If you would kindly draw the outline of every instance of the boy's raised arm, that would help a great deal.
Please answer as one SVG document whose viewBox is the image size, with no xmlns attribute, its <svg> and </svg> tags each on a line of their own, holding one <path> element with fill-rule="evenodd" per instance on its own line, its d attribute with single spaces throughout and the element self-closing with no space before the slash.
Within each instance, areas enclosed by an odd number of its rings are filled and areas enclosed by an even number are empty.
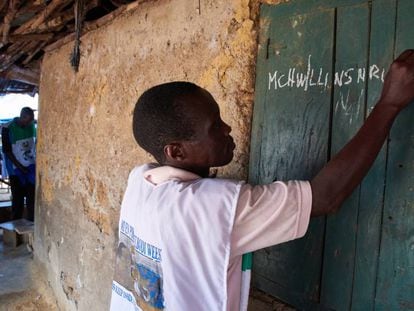
<svg viewBox="0 0 414 311">
<path fill-rule="evenodd" d="M 330 213 L 336 211 L 362 180 L 373 163 L 390 131 L 392 125 L 399 112 L 409 105 L 414 99 L 414 50 L 406 50 L 393 62 L 385 79 L 381 96 L 379 101 L 361 128 L 357 133 L 333 159 L 327 163 L 323 169 L 311 180 L 312 196 L 312 216 L 318 216 Z"/>
</svg>

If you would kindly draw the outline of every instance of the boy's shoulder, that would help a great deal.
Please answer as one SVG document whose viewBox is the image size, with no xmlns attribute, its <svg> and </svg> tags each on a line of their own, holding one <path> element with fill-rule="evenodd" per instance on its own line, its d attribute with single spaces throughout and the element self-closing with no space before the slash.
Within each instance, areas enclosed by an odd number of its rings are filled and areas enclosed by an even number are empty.
<svg viewBox="0 0 414 311">
<path fill-rule="evenodd" d="M 199 187 L 217 186 L 229 184 L 236 185 L 240 185 L 244 184 L 244 181 L 221 178 L 203 178 L 191 172 L 169 166 L 164 166 L 154 163 L 146 163 L 148 164 L 139 165 L 132 169 L 129 176 L 129 182 L 138 182 L 145 181 L 155 185 L 155 186 L 169 181 L 173 181 L 177 184 L 184 184 L 188 186 Z"/>
<path fill-rule="evenodd" d="M 138 165 L 133 168 L 130 172 L 129 174 L 128 181 L 129 182 L 138 178 L 143 178 L 145 172 L 156 167 L 156 165 L 152 163 L 148 163 L 146 164 Z"/>
</svg>

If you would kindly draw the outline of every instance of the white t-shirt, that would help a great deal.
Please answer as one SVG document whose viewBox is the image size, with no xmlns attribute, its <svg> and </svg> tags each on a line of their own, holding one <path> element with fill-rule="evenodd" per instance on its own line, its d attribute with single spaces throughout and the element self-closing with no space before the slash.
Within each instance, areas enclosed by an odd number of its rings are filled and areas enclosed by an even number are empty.
<svg viewBox="0 0 414 311">
<path fill-rule="evenodd" d="M 190 246 L 195 253 L 204 252 L 214 252 L 217 247 L 211 246 L 218 242 L 225 248 L 227 243 L 225 236 L 228 228 L 230 250 L 227 261 L 225 249 L 215 253 L 216 261 L 226 265 L 226 269 L 216 275 L 224 274 L 226 281 L 224 285 L 204 284 L 223 292 L 224 296 L 205 295 L 210 289 L 197 290 L 205 304 L 206 310 L 239 310 L 241 283 L 241 254 L 285 242 L 303 236 L 308 228 L 311 206 L 311 191 L 309 183 L 301 181 L 277 182 L 262 186 L 253 186 L 232 181 L 217 179 L 203 179 L 190 172 L 166 166 L 161 167 L 145 166 L 143 177 L 146 184 L 154 186 L 171 184 L 185 186 L 188 191 L 188 185 L 200 183 L 200 181 L 211 181 L 218 186 L 218 192 L 215 186 L 209 188 L 213 193 L 202 195 L 203 200 L 213 203 L 216 196 L 228 197 L 237 196 L 234 215 L 230 198 L 220 203 L 228 206 L 221 207 L 211 215 L 223 209 L 230 211 L 220 220 L 218 228 L 213 216 L 202 213 L 204 219 L 194 219 L 194 215 L 181 217 L 184 226 L 188 226 L 188 222 L 197 225 L 210 226 L 211 230 L 197 242 L 193 239 L 192 244 L 199 244 L 203 241 L 215 242 L 207 248 L 197 249 L 198 245 Z M 117 265 L 131 267 L 131 260 L 126 254 L 132 253 L 125 247 L 127 232 L 138 230 L 130 224 L 134 217 L 145 221 L 139 225 L 142 231 L 148 232 L 146 239 L 138 243 L 138 251 L 136 257 L 145 257 L 137 260 L 146 261 L 148 256 L 151 261 L 138 265 L 138 269 L 125 269 L 123 278 L 137 279 L 137 271 L 141 266 L 141 275 L 146 273 L 157 282 L 157 276 L 163 281 L 163 263 L 157 263 L 157 254 L 166 252 L 155 242 L 161 239 L 159 229 L 164 226 L 144 219 L 160 219 L 160 215 L 147 215 L 127 197 L 140 197 L 135 186 L 131 182 L 132 172 L 121 210 L 120 225 L 120 244 Z M 186 303 L 197 298 L 192 296 L 195 278 L 187 285 L 186 280 L 182 280 L 178 271 L 186 271 L 186 267 L 175 269 L 173 265 L 180 266 L 176 261 L 169 269 L 169 278 L 180 279 L 182 285 L 174 284 L 174 295 L 181 295 L 188 299 L 179 303 L 179 307 L 172 308 L 167 299 L 169 291 L 165 286 L 162 293 L 163 304 L 158 303 L 136 283 L 127 285 L 129 291 L 114 278 L 111 310 L 139 310 L 138 306 L 131 308 L 138 292 L 145 299 L 154 301 L 150 308 L 140 307 L 144 310 L 161 310 L 164 306 L 168 310 L 194 310 L 194 304 L 186 308 Z M 200 261 L 200 255 L 189 259 L 188 266 L 196 262 L 199 270 L 210 264 Z M 168 249 L 171 241 L 181 242 L 190 240 L 171 234 L 171 239 L 163 238 L 169 240 Z M 187 199 L 194 205 L 198 198 L 190 195 Z M 210 240 L 211 233 L 222 232 Z M 151 253 L 138 252 L 149 248 Z M 149 267 L 149 272 L 143 270 L 142 266 Z M 227 306 L 220 305 L 224 299 Z M 176 195 L 171 200 L 180 200 Z M 228 189 L 232 195 L 225 195 Z M 142 230 L 147 224 L 150 228 Z M 226 184 L 230 185 L 226 191 Z M 155 258 L 150 258 L 155 254 Z"/>
</svg>

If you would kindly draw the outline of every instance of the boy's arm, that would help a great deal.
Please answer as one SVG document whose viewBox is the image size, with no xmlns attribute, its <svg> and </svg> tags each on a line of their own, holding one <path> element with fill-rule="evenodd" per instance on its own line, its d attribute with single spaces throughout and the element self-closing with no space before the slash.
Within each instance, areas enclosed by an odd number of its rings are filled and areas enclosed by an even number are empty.
<svg viewBox="0 0 414 311">
<path fill-rule="evenodd" d="M 345 147 L 330 161 L 326 165 L 311 181 L 312 195 L 312 216 L 318 216 L 331 213 L 337 210 L 354 189 L 362 180 L 373 163 L 390 131 L 392 125 L 398 113 L 406 107 L 410 102 L 414 100 L 414 50 L 407 50 L 400 55 L 393 63 L 385 79 L 382 93 L 379 101 L 361 128 Z"/>
</svg>

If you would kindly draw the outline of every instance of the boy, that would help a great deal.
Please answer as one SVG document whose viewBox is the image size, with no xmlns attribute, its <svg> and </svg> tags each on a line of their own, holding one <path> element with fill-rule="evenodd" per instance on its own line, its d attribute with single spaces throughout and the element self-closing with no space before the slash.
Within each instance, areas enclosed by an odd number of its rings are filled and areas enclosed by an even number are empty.
<svg viewBox="0 0 414 311">
<path fill-rule="evenodd" d="M 23 218 L 24 206 L 24 199 L 26 196 L 27 214 L 27 219 L 33 222 L 34 218 L 35 188 L 35 164 L 36 150 L 35 152 L 36 129 L 34 123 L 34 111 L 29 107 L 25 107 L 21 109 L 20 117 L 15 118 L 8 124 L 2 128 L 2 143 L 6 166 L 10 181 L 12 196 L 12 220 Z"/>
<path fill-rule="evenodd" d="M 380 100 L 358 133 L 310 182 L 304 181 L 275 182 L 268 185 L 252 186 L 239 181 L 209 178 L 209 168 L 228 164 L 232 159 L 235 145 L 230 134 L 231 128 L 221 120 L 218 105 L 206 90 L 187 82 L 175 82 L 159 85 L 148 90 L 140 97 L 134 110 L 133 123 L 134 135 L 139 145 L 154 156 L 159 164 L 152 164 L 136 167 L 130 175 L 120 214 L 120 244 L 112 293 L 111 310 L 235 310 L 246 309 L 246 305 L 241 304 L 242 280 L 241 272 L 242 254 L 302 237 L 306 232 L 310 216 L 319 216 L 334 212 L 361 181 L 374 161 L 398 113 L 414 99 L 414 50 L 407 50 L 396 59 L 386 77 Z"/>
</svg>

